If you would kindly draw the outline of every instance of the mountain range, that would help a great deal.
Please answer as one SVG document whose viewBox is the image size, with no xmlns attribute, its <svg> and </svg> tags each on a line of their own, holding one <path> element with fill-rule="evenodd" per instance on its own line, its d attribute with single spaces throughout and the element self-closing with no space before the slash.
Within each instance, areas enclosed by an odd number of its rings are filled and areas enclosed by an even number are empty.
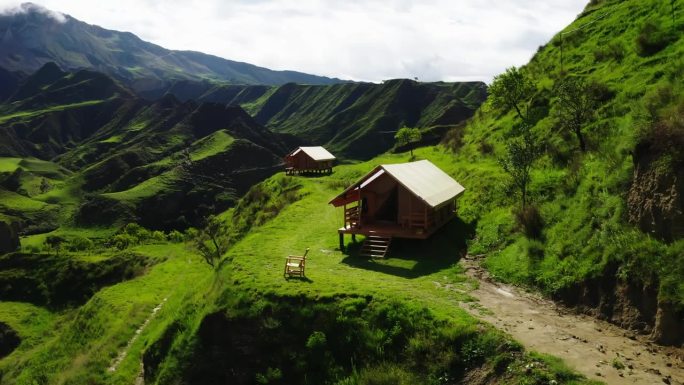
<svg viewBox="0 0 684 385">
<path fill-rule="evenodd" d="M 115 31 L 88 24 L 66 15 L 62 18 L 55 18 L 52 12 L 32 3 L 23 3 L 16 12 L 0 14 L 0 66 L 8 70 L 32 73 L 48 62 L 54 62 L 66 70 L 89 69 L 105 73 L 122 81 L 136 91 L 148 91 L 163 87 L 174 80 L 201 80 L 239 84 L 255 84 L 278 85 L 290 82 L 306 84 L 331 84 L 343 82 L 341 80 L 292 71 L 276 71 L 246 63 L 229 60 L 199 52 L 170 50 L 142 40 L 132 33 Z"/>
</svg>

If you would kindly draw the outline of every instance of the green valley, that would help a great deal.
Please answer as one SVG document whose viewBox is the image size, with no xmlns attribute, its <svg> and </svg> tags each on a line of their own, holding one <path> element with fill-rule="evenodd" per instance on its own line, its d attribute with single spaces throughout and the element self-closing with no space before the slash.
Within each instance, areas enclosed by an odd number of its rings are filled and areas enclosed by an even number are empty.
<svg viewBox="0 0 684 385">
<path fill-rule="evenodd" d="M 378 83 L 333 81 L 239 66 L 244 72 L 230 72 L 206 55 L 187 51 L 167 51 L 136 38 L 69 19 L 64 28 L 93 31 L 85 40 L 93 56 L 75 55 L 75 43 L 58 33 L 60 45 L 45 55 L 4 44 L 0 52 L 16 50 L 15 65 L 0 73 L 0 384 L 231 384 L 432 385 L 684 383 L 684 15 L 681 3 L 655 0 L 592 0 L 577 18 L 536 51 L 527 65 L 507 69 L 490 82 L 425 82 L 398 78 Z M 389 171 L 360 180 L 379 165 L 392 165 L 426 159 L 466 188 L 448 202 L 449 220 L 423 240 L 393 237 L 384 259 L 362 256 L 367 235 L 346 236 L 342 248 L 338 231 L 362 228 L 361 213 L 370 209 L 360 190 Z M 285 173 L 284 157 L 299 146 L 325 146 L 337 159 L 332 173 Z M 49 40 L 36 22 L 46 15 L 0 16 L 0 30 L 24 25 L 44 42 Z M 307 256 L 302 278 L 283 274 L 287 256 Z M 406 126 L 420 133 L 416 144 L 398 145 L 397 132 Z M 117 65 L 79 66 L 74 63 L 99 56 Z M 445 195 L 434 180 L 422 181 L 435 196 Z M 349 193 L 337 209 L 330 201 L 351 185 Z M 396 213 L 379 221 L 378 227 L 402 220 Z M 164 61 L 145 57 L 166 52 Z M 152 77 L 142 88 L 131 84 Z"/>
</svg>

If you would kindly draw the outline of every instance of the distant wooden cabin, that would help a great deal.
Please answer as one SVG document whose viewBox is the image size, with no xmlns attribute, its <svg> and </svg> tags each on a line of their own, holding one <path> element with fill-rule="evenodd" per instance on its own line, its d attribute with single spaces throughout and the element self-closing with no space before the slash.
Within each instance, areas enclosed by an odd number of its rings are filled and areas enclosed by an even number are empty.
<svg viewBox="0 0 684 385">
<path fill-rule="evenodd" d="M 329 202 L 336 207 L 344 207 L 344 226 L 338 230 L 340 237 L 340 247 L 344 248 L 344 234 L 386 237 L 425 239 L 431 236 L 442 226 L 455 216 L 456 200 L 465 190 L 459 183 L 429 161 L 423 160 L 415 162 L 378 166 Z"/>
<path fill-rule="evenodd" d="M 284 159 L 286 167 L 286 173 L 290 175 L 292 174 L 311 173 L 332 173 L 333 163 L 336 158 L 324 148 L 320 146 L 316 146 L 314 147 L 299 147 L 287 155 Z"/>
</svg>

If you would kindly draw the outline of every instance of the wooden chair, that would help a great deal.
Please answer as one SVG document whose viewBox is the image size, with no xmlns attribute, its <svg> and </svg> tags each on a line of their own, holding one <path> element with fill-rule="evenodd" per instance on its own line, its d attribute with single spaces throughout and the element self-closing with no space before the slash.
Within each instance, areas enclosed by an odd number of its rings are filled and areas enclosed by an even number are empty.
<svg viewBox="0 0 684 385">
<path fill-rule="evenodd" d="M 284 273 L 285 277 L 297 276 L 298 277 L 305 277 L 305 269 L 306 257 L 310 248 L 307 248 L 303 256 L 293 256 L 291 255 L 286 258 Z"/>
</svg>

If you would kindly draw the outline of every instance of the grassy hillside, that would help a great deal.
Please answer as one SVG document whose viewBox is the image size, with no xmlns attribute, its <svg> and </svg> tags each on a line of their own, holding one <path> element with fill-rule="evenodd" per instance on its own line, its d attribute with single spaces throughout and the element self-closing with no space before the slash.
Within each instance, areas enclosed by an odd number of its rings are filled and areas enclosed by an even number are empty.
<svg viewBox="0 0 684 385">
<path fill-rule="evenodd" d="M 470 254 L 486 254 L 486 266 L 499 279 L 535 286 L 559 299 L 584 308 L 623 326 L 640 330 L 663 342 L 678 343 L 684 340 L 681 326 L 684 322 L 684 245 L 682 227 L 682 154 L 684 94 L 682 72 L 684 13 L 680 4 L 675 4 L 674 25 L 670 3 L 658 1 L 606 1 L 592 1 L 577 20 L 540 49 L 521 73 L 535 86 L 530 101 L 522 103 L 529 111 L 533 140 L 543 148 L 542 155 L 532 166 L 530 190 L 532 207 L 521 213 L 519 197 L 511 187 L 511 178 L 495 163 L 506 155 L 508 143 L 519 134 L 522 122 L 513 108 L 501 108 L 489 103 L 481 108 L 467 127 L 449 135 L 462 139 L 451 143 L 457 162 L 468 162 L 486 174 L 487 186 L 467 186 L 476 204 L 461 212 L 464 219 L 476 225 L 477 234 L 470 244 Z M 588 149 L 582 152 L 575 134 L 564 129 L 559 113 L 562 107 L 557 86 L 567 78 L 580 78 L 593 87 L 595 114 L 581 127 Z M 563 51 L 563 65 L 561 69 L 561 47 Z"/>
<path fill-rule="evenodd" d="M 0 212 L 19 219 L 25 234 L 39 233 L 76 225 L 109 225 L 133 220 L 155 228 L 182 228 L 198 223 L 206 214 L 225 210 L 252 185 L 276 172 L 287 149 L 280 137 L 256 123 L 240 108 L 210 103 L 180 102 L 171 95 L 151 103 L 140 99 L 119 83 L 100 73 L 84 70 L 72 73 L 62 71 L 56 64 L 50 63 L 22 81 L 5 103 L 0 105 L 0 154 L 5 156 L 0 163 L 0 193 L 4 197 Z"/>
<path fill-rule="evenodd" d="M 40 308 L 4 302 L 0 306 L 0 321 L 11 325 L 23 339 L 18 348 L 0 362 L 3 383 L 87 383 L 128 384 L 140 376 L 143 363 L 145 383 L 296 383 L 367 384 L 379 383 L 436 384 L 464 381 L 471 384 L 504 383 L 541 383 L 591 384 L 567 369 L 558 360 L 525 351 L 503 334 L 469 316 L 457 304 L 468 299 L 469 282 L 455 263 L 465 251 L 465 242 L 470 230 L 467 224 L 456 220 L 430 244 L 413 241 L 394 247 L 388 260 L 368 261 L 351 254 L 335 250 L 341 212 L 326 203 L 342 186 L 377 164 L 406 161 L 409 155 L 386 155 L 371 162 L 339 167 L 332 176 L 317 178 L 275 176 L 251 189 L 235 208 L 223 214 L 236 239 L 230 252 L 233 262 L 216 274 L 187 246 L 177 243 L 153 243 L 128 247 L 131 252 L 151 259 L 164 257 L 145 274 L 98 291 L 84 305 L 56 314 Z M 477 184 L 478 173 L 466 164 L 456 164 L 449 153 L 437 148 L 418 150 L 418 157 L 429 159 L 465 183 Z M 310 250 L 306 280 L 285 280 L 281 274 L 284 255 L 300 253 L 309 246 Z M 42 316 L 29 322 L 31 312 Z M 79 259 L 78 251 L 64 255 Z M 96 248 L 88 254 L 99 255 Z"/>
<path fill-rule="evenodd" d="M 279 130 L 325 143 L 347 157 L 367 158 L 384 146 L 378 135 L 406 123 L 428 130 L 451 128 L 442 145 L 417 149 L 415 157 L 431 160 L 467 188 L 459 202 L 458 217 L 427 242 L 395 240 L 387 260 L 360 259 L 357 242 L 343 252 L 336 248 L 342 213 L 328 204 L 330 198 L 378 164 L 408 161 L 408 154 L 382 154 L 369 161 L 337 166 L 333 175 L 309 178 L 273 175 L 286 144 L 238 107 L 181 101 L 169 95 L 152 104 L 120 92 L 72 100 L 76 103 L 106 100 L 93 106 L 65 108 L 44 101 L 28 110 L 32 97 L 21 97 L 3 107 L 6 118 L 0 125 L 8 157 L 0 159 L 0 220 L 25 225 L 21 252 L 0 258 L 0 290 L 17 302 L 0 301 L 0 332 L 15 342 L 0 362 L 0 379 L 7 384 L 87 384 L 174 383 L 449 384 L 454 383 L 589 384 L 555 359 L 525 351 L 509 337 L 470 316 L 460 308 L 473 284 L 456 263 L 465 254 L 480 255 L 495 278 L 537 288 L 553 297 L 628 328 L 649 334 L 659 343 L 679 345 L 684 341 L 684 255 L 683 224 L 684 138 L 683 42 L 684 18 L 677 3 L 673 23 L 670 4 L 654 0 L 592 1 L 580 17 L 540 50 L 520 72 L 532 87 L 520 102 L 524 116 L 491 98 L 465 125 L 456 125 L 454 111 L 474 111 L 482 85 L 423 84 L 396 80 L 377 86 L 358 84 L 324 87 L 293 86 L 258 90 L 241 101 L 256 118 Z M 214 273 L 190 244 L 198 230 L 177 231 L 216 211 L 231 235 L 228 263 Z M 581 126 L 585 149 L 563 119 L 559 86 L 569 79 L 583 79 L 596 109 Z M 525 139 L 541 150 L 532 167 L 526 208 L 502 163 Z M 284 257 L 310 249 L 305 280 L 283 278 Z M 49 70 L 41 84 L 53 84 L 68 75 Z M 239 98 L 240 90 L 216 88 L 227 98 Z M 70 290 L 75 277 L 85 276 L 83 286 Z M 101 125 L 84 124 L 82 119 L 103 119 Z M 78 134 L 60 131 L 68 121 Z M 27 154 L 43 155 L 47 160 L 30 159 Z"/>
<path fill-rule="evenodd" d="M 395 144 L 394 134 L 403 125 L 422 128 L 424 137 L 423 144 L 436 144 L 446 131 L 468 119 L 486 98 L 485 84 L 479 82 L 439 83 L 420 83 L 406 79 L 387 80 L 381 84 L 365 83 L 352 83 L 329 85 L 302 85 L 291 83 L 277 87 L 224 85 L 207 82 L 178 81 L 167 88 L 146 94 L 151 97 L 172 94 L 180 100 L 195 100 L 240 105 L 261 124 L 276 132 L 294 135 L 294 145 L 308 144 L 324 145 L 332 150 L 338 157 L 367 160 L 393 148 Z"/>
<path fill-rule="evenodd" d="M 394 147 L 395 143 L 394 135 L 401 126 L 419 127 L 424 131 L 425 143 L 436 143 L 448 128 L 457 125 L 472 115 L 486 97 L 486 92 L 482 83 L 421 83 L 405 80 L 387 80 L 380 85 L 364 83 L 323 86 L 306 86 L 287 84 L 264 94 L 254 101 L 241 104 L 257 121 L 275 131 L 294 135 L 315 145 L 324 145 L 337 155 L 348 158 L 369 159 Z"/>
</svg>

